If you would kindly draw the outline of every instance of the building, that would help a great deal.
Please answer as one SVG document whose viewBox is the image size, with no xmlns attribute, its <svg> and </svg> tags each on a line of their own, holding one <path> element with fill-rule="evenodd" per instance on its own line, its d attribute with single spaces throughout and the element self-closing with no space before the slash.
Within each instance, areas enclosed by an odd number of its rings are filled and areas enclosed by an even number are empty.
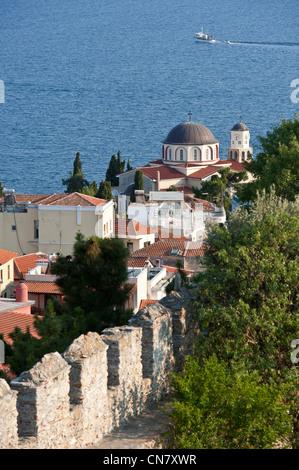
<svg viewBox="0 0 299 470">
<path fill-rule="evenodd" d="M 146 261 L 145 266 L 136 267 L 133 262 L 128 269 L 128 284 L 132 284 L 133 286 L 130 293 L 129 299 L 126 305 L 126 308 L 132 309 L 134 314 L 140 310 L 141 305 L 146 302 L 151 303 L 157 302 L 166 296 L 166 287 L 171 281 L 175 275 L 175 273 L 166 269 L 166 267 L 160 266 L 153 266 L 152 262 Z"/>
<path fill-rule="evenodd" d="M 241 122 L 241 117 L 240 122 L 235 125 L 231 130 L 231 146 L 228 150 L 228 159 L 237 161 L 237 162 L 241 163 L 247 160 L 252 153 L 252 149 L 249 145 L 250 137 L 250 133 L 248 128 L 245 124 Z"/>
<path fill-rule="evenodd" d="M 79 231 L 87 237 L 96 235 L 101 238 L 112 237 L 114 229 L 114 211 L 113 202 L 85 195 L 80 193 L 43 195 L 15 194 L 14 190 L 4 189 L 4 196 L 0 200 L 0 248 L 16 252 L 20 255 L 31 253 L 42 252 L 47 254 L 60 252 L 64 255 L 71 255 L 77 232 Z"/>
<path fill-rule="evenodd" d="M 217 175 L 220 168 L 229 167 L 233 171 L 240 171 L 244 170 L 243 162 L 249 159 L 252 149 L 249 145 L 250 136 L 248 127 L 240 121 L 231 131 L 231 147 L 228 151 L 228 159 L 220 159 L 220 143 L 209 129 L 204 125 L 190 120 L 176 125 L 162 142 L 162 158 L 151 161 L 147 165 L 130 170 L 119 175 L 119 193 L 129 195 L 133 184 L 136 170 L 141 170 L 143 174 L 145 192 L 166 190 L 172 185 L 187 191 L 195 187 L 200 188 L 202 181 L 209 180 L 213 175 Z"/>
<path fill-rule="evenodd" d="M 0 281 L 1 297 L 6 297 L 10 298 L 12 296 L 14 288 L 14 259 L 18 254 L 18 253 L 0 249 Z"/>
<path fill-rule="evenodd" d="M 35 318 L 31 313 L 31 308 L 34 303 L 35 302 L 28 299 L 28 290 L 25 284 L 21 281 L 16 288 L 16 299 L 5 299 L 1 298 L 0 305 L 0 334 L 2 334 L 5 342 L 12 346 L 13 342 L 9 335 L 17 326 L 25 334 L 28 328 L 32 336 L 39 338 L 37 331 L 34 325 Z"/>
<path fill-rule="evenodd" d="M 163 239 L 130 254 L 131 266 L 138 263 L 139 258 L 150 260 L 154 266 L 163 266 L 161 265 L 176 267 L 177 260 L 181 261 L 183 269 L 198 272 L 202 270 L 202 265 L 200 261 L 204 259 L 206 248 L 206 243 L 201 241 L 192 242 L 185 239 Z"/>
<path fill-rule="evenodd" d="M 137 220 L 132 220 L 124 218 L 118 218 L 118 216 L 115 220 L 114 230 L 114 236 L 122 240 L 130 252 L 140 249 L 150 244 L 155 242 L 155 233 L 148 226 L 143 224 Z"/>
</svg>

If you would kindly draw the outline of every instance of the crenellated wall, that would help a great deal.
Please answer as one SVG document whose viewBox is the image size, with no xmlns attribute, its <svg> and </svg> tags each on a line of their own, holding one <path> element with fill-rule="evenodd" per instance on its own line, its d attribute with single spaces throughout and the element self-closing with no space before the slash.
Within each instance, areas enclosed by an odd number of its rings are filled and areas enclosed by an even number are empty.
<svg viewBox="0 0 299 470">
<path fill-rule="evenodd" d="M 19 377 L 11 381 L 10 386 L 0 378 L 0 448 L 29 448 L 44 449 L 85 447 L 97 441 L 132 416 L 137 416 L 148 406 L 163 399 L 171 390 L 171 372 L 182 370 L 186 355 L 192 353 L 193 338 L 195 331 L 191 305 L 188 306 L 192 296 L 187 289 L 181 289 L 179 293 L 175 291 L 158 303 L 145 307 L 132 317 L 128 326 L 124 326 L 106 329 L 100 334 L 90 332 L 77 338 L 63 354 L 55 353 L 46 354 L 31 370 L 23 372 Z"/>
</svg>

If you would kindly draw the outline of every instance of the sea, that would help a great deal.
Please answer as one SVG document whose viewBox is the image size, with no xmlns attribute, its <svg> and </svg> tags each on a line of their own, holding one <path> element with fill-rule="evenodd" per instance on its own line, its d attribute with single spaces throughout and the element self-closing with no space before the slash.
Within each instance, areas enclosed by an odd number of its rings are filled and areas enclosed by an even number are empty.
<svg viewBox="0 0 299 470">
<path fill-rule="evenodd" d="M 241 119 L 249 127 L 254 155 L 258 152 L 259 136 L 263 136 L 283 119 L 292 119 L 299 109 L 297 89 L 299 85 L 298 55 L 299 51 L 299 0 L 162 0 L 0 0 L 0 179 L 2 185 L 19 193 L 45 194 L 65 191 L 62 181 L 72 170 L 76 152 L 80 152 L 84 176 L 89 182 L 103 180 L 112 154 L 120 151 L 122 159 L 129 160 L 134 168 L 161 157 L 162 141 L 174 126 L 190 118 L 207 126 L 220 141 L 220 158 L 226 158 L 230 140 L 230 129 Z M 216 38 L 215 44 L 198 41 L 194 36 L 202 28 Z"/>
</svg>

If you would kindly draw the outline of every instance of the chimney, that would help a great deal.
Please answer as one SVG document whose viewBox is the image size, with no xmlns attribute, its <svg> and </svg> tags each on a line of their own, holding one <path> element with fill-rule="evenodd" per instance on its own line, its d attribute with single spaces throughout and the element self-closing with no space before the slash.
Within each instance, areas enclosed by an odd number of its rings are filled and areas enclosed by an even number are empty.
<svg viewBox="0 0 299 470">
<path fill-rule="evenodd" d="M 157 191 L 160 191 L 160 171 L 157 171 L 156 176 L 157 187 Z"/>
<path fill-rule="evenodd" d="M 20 281 L 20 282 L 16 287 L 16 302 L 27 302 L 28 300 L 28 288 L 26 284 L 24 282 Z"/>
</svg>

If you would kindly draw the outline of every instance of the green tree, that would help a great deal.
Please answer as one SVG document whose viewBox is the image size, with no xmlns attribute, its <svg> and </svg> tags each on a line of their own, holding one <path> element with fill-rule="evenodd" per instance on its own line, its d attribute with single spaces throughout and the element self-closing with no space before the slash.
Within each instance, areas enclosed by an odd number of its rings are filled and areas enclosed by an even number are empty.
<svg viewBox="0 0 299 470">
<path fill-rule="evenodd" d="M 173 383 L 175 391 L 175 398 L 171 405 L 170 415 L 172 419 L 171 434 L 173 447 L 181 449 L 245 449 L 249 448 L 266 449 L 273 448 L 280 441 L 281 446 L 286 448 L 289 444 L 288 439 L 292 429 L 291 419 L 287 405 L 283 403 L 283 395 L 277 386 L 261 384 L 257 373 L 244 374 L 244 375 L 232 373 L 223 361 L 219 361 L 215 354 L 204 360 L 202 365 L 194 358 L 187 358 L 184 374 L 175 376 Z"/>
<path fill-rule="evenodd" d="M 133 169 L 133 168 L 130 163 L 130 159 L 128 158 L 127 164 L 126 171 L 129 171 Z"/>
<path fill-rule="evenodd" d="M 113 186 L 118 186 L 119 182 L 118 178 L 115 176 L 120 173 L 119 170 L 119 164 L 115 155 L 116 154 L 113 154 L 110 160 L 108 168 L 106 172 L 106 175 L 105 179 L 106 181 L 110 181 L 112 187 Z"/>
<path fill-rule="evenodd" d="M 125 166 L 125 160 L 123 160 L 122 162 L 121 157 L 120 151 L 118 151 L 117 156 L 117 162 L 118 174 L 120 174 L 124 172 Z"/>
<path fill-rule="evenodd" d="M 127 283 L 127 263 L 128 252 L 120 239 L 100 239 L 96 237 L 86 238 L 79 232 L 76 238 L 72 257 L 60 255 L 52 267 L 52 273 L 57 276 L 56 284 L 60 287 L 64 295 L 64 308 L 67 313 L 72 315 L 75 309 L 83 309 L 85 320 L 85 329 L 100 332 L 104 327 L 119 325 L 128 319 L 124 306 L 131 288 Z M 78 315 L 82 313 L 78 310 Z"/>
<path fill-rule="evenodd" d="M 111 187 L 111 182 L 109 181 L 101 181 L 97 192 L 96 195 L 96 197 L 103 199 L 109 200 L 113 199 L 113 197 Z"/>
<path fill-rule="evenodd" d="M 299 122 L 296 114 L 293 120 L 287 120 L 281 119 L 280 123 L 268 131 L 265 137 L 259 136 L 260 150 L 255 159 L 245 164 L 247 170 L 251 172 L 254 178 L 252 182 L 237 185 L 237 194 L 241 203 L 249 203 L 258 197 L 258 193 L 265 189 L 268 193 L 274 187 L 275 192 L 279 196 L 294 201 L 299 192 Z"/>
<path fill-rule="evenodd" d="M 65 192 L 68 193 L 78 192 L 82 193 L 84 189 L 89 187 L 89 185 L 88 181 L 84 178 L 84 176 L 82 172 L 82 163 L 80 157 L 80 153 L 78 152 L 77 151 L 75 159 L 73 163 L 73 172 L 68 173 L 70 174 L 69 178 L 65 179 L 62 179 L 62 183 L 66 186 L 66 188 Z"/>
<path fill-rule="evenodd" d="M 92 196 L 96 196 L 98 189 L 96 181 L 93 181 L 89 186 L 82 189 L 82 194 L 84 194 Z"/>
<path fill-rule="evenodd" d="M 143 176 L 142 170 L 137 170 L 135 173 L 134 179 L 134 183 L 132 187 L 131 196 L 131 200 L 133 203 L 136 199 L 135 198 L 135 190 L 142 190 L 144 189 L 144 185 Z"/>
<path fill-rule="evenodd" d="M 125 304 L 131 288 L 127 283 L 127 263 L 128 252 L 120 239 L 100 239 L 96 237 L 86 238 L 78 232 L 72 256 L 64 256 L 60 255 L 52 267 L 52 273 L 57 276 L 56 282 L 61 288 L 64 295 L 64 302 L 60 303 L 54 298 L 48 301 L 46 311 L 42 318 L 35 317 L 35 326 L 41 338 L 32 337 L 28 329 L 25 334 L 18 328 L 10 335 L 13 340 L 13 349 L 11 354 L 7 357 L 7 361 L 17 374 L 29 369 L 47 353 L 57 351 L 61 353 L 68 347 L 75 338 L 90 331 L 101 333 L 104 328 L 126 324 L 133 312 L 126 309 Z"/>
<path fill-rule="evenodd" d="M 244 207 L 233 213 L 227 229 L 220 227 L 211 227 L 207 241 L 206 270 L 198 275 L 194 280 L 197 284 L 197 297 L 196 306 L 199 317 L 200 334 L 198 348 L 199 357 L 209 357 L 214 353 L 230 365 L 233 370 L 258 371 L 261 380 L 266 384 L 274 384 L 288 391 L 285 400 L 288 404 L 293 418 L 293 434 L 291 438 L 293 447 L 299 447 L 299 410 L 297 390 L 298 376 L 298 367 L 291 362 L 291 341 L 298 337 L 298 290 L 299 286 L 298 245 L 299 220 L 298 199 L 294 202 L 289 202 L 271 194 L 259 196 L 248 212 Z"/>
</svg>

